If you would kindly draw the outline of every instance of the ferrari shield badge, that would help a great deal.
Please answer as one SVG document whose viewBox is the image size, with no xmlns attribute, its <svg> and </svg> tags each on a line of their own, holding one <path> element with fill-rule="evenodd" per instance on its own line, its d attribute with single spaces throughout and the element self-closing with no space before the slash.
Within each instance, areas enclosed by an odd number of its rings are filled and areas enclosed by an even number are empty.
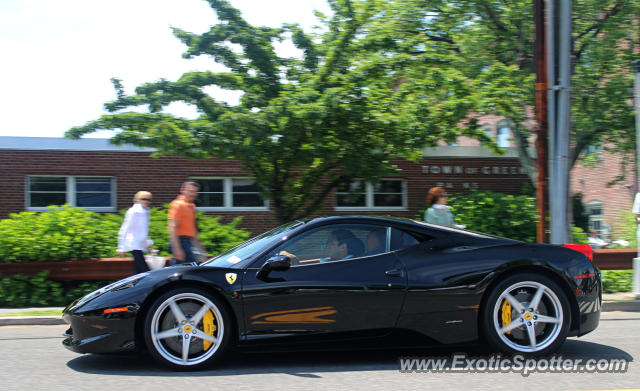
<svg viewBox="0 0 640 391">
<path fill-rule="evenodd" d="M 227 282 L 231 285 L 235 282 L 237 278 L 237 274 L 235 273 L 226 273 L 225 277 L 226 277 Z"/>
</svg>

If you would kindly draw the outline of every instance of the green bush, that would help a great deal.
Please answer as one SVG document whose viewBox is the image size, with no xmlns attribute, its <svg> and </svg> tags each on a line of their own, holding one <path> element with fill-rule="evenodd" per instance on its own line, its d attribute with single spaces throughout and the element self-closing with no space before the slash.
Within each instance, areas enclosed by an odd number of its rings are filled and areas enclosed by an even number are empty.
<svg viewBox="0 0 640 391">
<path fill-rule="evenodd" d="M 474 191 L 465 195 L 451 195 L 448 201 L 457 224 L 465 225 L 466 229 L 512 239 L 530 242 L 536 242 L 536 229 L 538 218 L 537 207 L 535 197 L 524 195 L 512 195 L 487 191 L 483 192 Z M 573 243 L 588 244 L 588 238 L 586 234 L 581 228 L 572 226 Z M 425 208 L 419 212 L 418 219 L 423 220 Z"/>
<path fill-rule="evenodd" d="M 109 281 L 86 282 L 77 282 L 64 284 L 46 279 L 49 271 L 43 271 L 34 277 L 30 278 L 20 274 L 0 279 L 0 307 L 11 307 L 15 308 L 26 307 L 34 307 L 65 306 L 74 300 L 87 294 L 109 283 Z"/>
<path fill-rule="evenodd" d="M 588 244 L 588 236 L 587 234 L 582 228 L 574 226 L 571 226 L 572 232 L 572 238 L 573 236 L 572 242 L 578 244 Z"/>
<path fill-rule="evenodd" d="M 61 207 L 49 207 L 47 212 L 24 212 L 13 214 L 7 219 L 0 220 L 0 262 L 21 262 L 112 257 L 116 256 L 117 234 L 122 223 L 125 210 L 118 214 L 101 214 L 65 205 Z M 221 224 L 218 216 L 208 216 L 198 212 L 198 227 L 203 244 L 210 254 L 216 254 L 244 241 L 250 236 L 248 232 L 238 228 L 242 218 L 237 218 L 228 224 Z M 154 241 L 154 247 L 160 250 L 161 254 L 168 255 L 167 205 L 161 208 L 152 208 L 150 214 L 150 236 Z"/>
<path fill-rule="evenodd" d="M 101 215 L 97 213 L 66 205 L 61 207 L 49 207 L 49 212 L 24 212 L 13 214 L 7 219 L 0 220 L 0 260 L 7 262 L 14 262 L 43 261 L 61 259 L 77 259 L 116 256 L 115 249 L 117 241 L 118 220 Z"/>
<path fill-rule="evenodd" d="M 629 248 L 638 248 L 637 239 L 637 230 L 636 215 L 628 210 L 617 210 L 621 213 L 621 217 L 617 219 L 617 224 L 615 224 L 614 234 L 615 238 L 624 240 L 629 242 Z"/>
<path fill-rule="evenodd" d="M 247 240 L 251 236 L 249 232 L 242 230 L 236 227 L 241 223 L 242 218 L 238 217 L 228 224 L 224 225 L 219 222 L 220 216 L 206 216 L 202 213 L 198 213 L 198 222 L 199 236 L 204 246 L 209 254 L 218 254 Z"/>
<path fill-rule="evenodd" d="M 484 192 L 473 191 L 465 195 L 452 195 L 448 200 L 448 204 L 451 208 L 457 223 L 466 225 L 466 229 L 523 241 L 534 242 L 536 238 L 536 232 L 537 212 L 535 198 L 521 195 L 517 196 L 488 191 Z M 420 213 L 420 220 L 424 215 L 424 209 Z"/>
<path fill-rule="evenodd" d="M 602 280 L 603 290 L 605 293 L 628 292 L 632 290 L 632 282 L 633 270 L 628 269 L 626 270 L 602 270 Z"/>
</svg>

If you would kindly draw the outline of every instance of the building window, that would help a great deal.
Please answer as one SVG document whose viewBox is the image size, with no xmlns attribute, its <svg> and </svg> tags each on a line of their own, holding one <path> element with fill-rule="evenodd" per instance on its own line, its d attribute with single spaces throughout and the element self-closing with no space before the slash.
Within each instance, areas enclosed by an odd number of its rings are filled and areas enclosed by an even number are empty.
<svg viewBox="0 0 640 391">
<path fill-rule="evenodd" d="M 27 195 L 26 206 L 28 211 L 45 211 L 47 206 L 67 204 L 95 211 L 113 211 L 116 209 L 115 194 L 115 178 L 111 177 L 87 177 L 65 176 L 29 176 L 27 186 Z"/>
<path fill-rule="evenodd" d="M 585 166 L 592 166 L 597 164 L 601 162 L 602 158 L 602 153 L 603 149 L 601 145 L 597 144 L 589 144 L 585 149 L 583 153 L 583 157 L 582 161 Z"/>
<path fill-rule="evenodd" d="M 511 125 L 510 121 L 506 120 L 501 120 L 497 126 L 497 134 L 496 141 L 499 147 L 506 148 L 510 147 L 510 143 Z"/>
<path fill-rule="evenodd" d="M 339 186 L 336 192 L 336 210 L 355 210 L 372 209 L 395 210 L 401 210 L 405 209 L 405 185 L 404 180 L 392 179 L 394 180 L 382 180 L 375 184 L 365 182 L 361 180 L 358 180 Z"/>
<path fill-rule="evenodd" d="M 589 229 L 595 230 L 600 234 L 604 233 L 605 226 L 604 223 L 604 218 L 603 203 L 600 201 L 591 201 L 586 204 L 586 208 L 588 216 L 589 222 Z"/>
<path fill-rule="evenodd" d="M 197 208 L 204 211 L 232 209 L 235 210 L 268 210 L 268 203 L 260 194 L 260 187 L 252 180 L 244 178 L 195 178 L 194 180 L 200 184 L 200 188 L 196 202 Z"/>
</svg>

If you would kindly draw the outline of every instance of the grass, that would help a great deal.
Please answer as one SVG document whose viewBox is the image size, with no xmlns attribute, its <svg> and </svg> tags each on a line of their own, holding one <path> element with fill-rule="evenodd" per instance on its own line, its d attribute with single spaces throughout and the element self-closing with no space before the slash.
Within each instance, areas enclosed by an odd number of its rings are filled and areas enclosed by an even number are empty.
<svg viewBox="0 0 640 391">
<path fill-rule="evenodd" d="M 4 313 L 0 313 L 0 317 L 6 317 L 29 316 L 59 316 L 62 314 L 62 310 L 37 310 L 33 311 L 16 312 Z"/>
</svg>

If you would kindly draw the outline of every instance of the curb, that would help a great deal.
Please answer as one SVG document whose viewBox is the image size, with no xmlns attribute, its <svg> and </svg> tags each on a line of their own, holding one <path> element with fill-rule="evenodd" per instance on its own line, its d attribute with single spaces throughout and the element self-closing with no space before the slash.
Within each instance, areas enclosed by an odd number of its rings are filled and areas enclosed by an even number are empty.
<svg viewBox="0 0 640 391">
<path fill-rule="evenodd" d="M 602 307 L 602 311 L 607 312 L 611 311 L 632 312 L 640 312 L 640 300 L 627 300 L 625 301 L 603 301 Z"/>
<path fill-rule="evenodd" d="M 61 317 L 57 316 L 39 316 L 21 317 L 0 317 L 0 326 L 15 325 L 54 325 L 67 324 Z"/>
<path fill-rule="evenodd" d="M 17 325 L 61 325 L 66 323 L 61 317 L 55 316 L 32 316 L 28 317 L 0 317 L 0 326 Z M 629 300 L 625 301 L 603 301 L 602 308 L 603 312 L 619 311 L 624 312 L 640 312 L 640 300 Z"/>
</svg>

